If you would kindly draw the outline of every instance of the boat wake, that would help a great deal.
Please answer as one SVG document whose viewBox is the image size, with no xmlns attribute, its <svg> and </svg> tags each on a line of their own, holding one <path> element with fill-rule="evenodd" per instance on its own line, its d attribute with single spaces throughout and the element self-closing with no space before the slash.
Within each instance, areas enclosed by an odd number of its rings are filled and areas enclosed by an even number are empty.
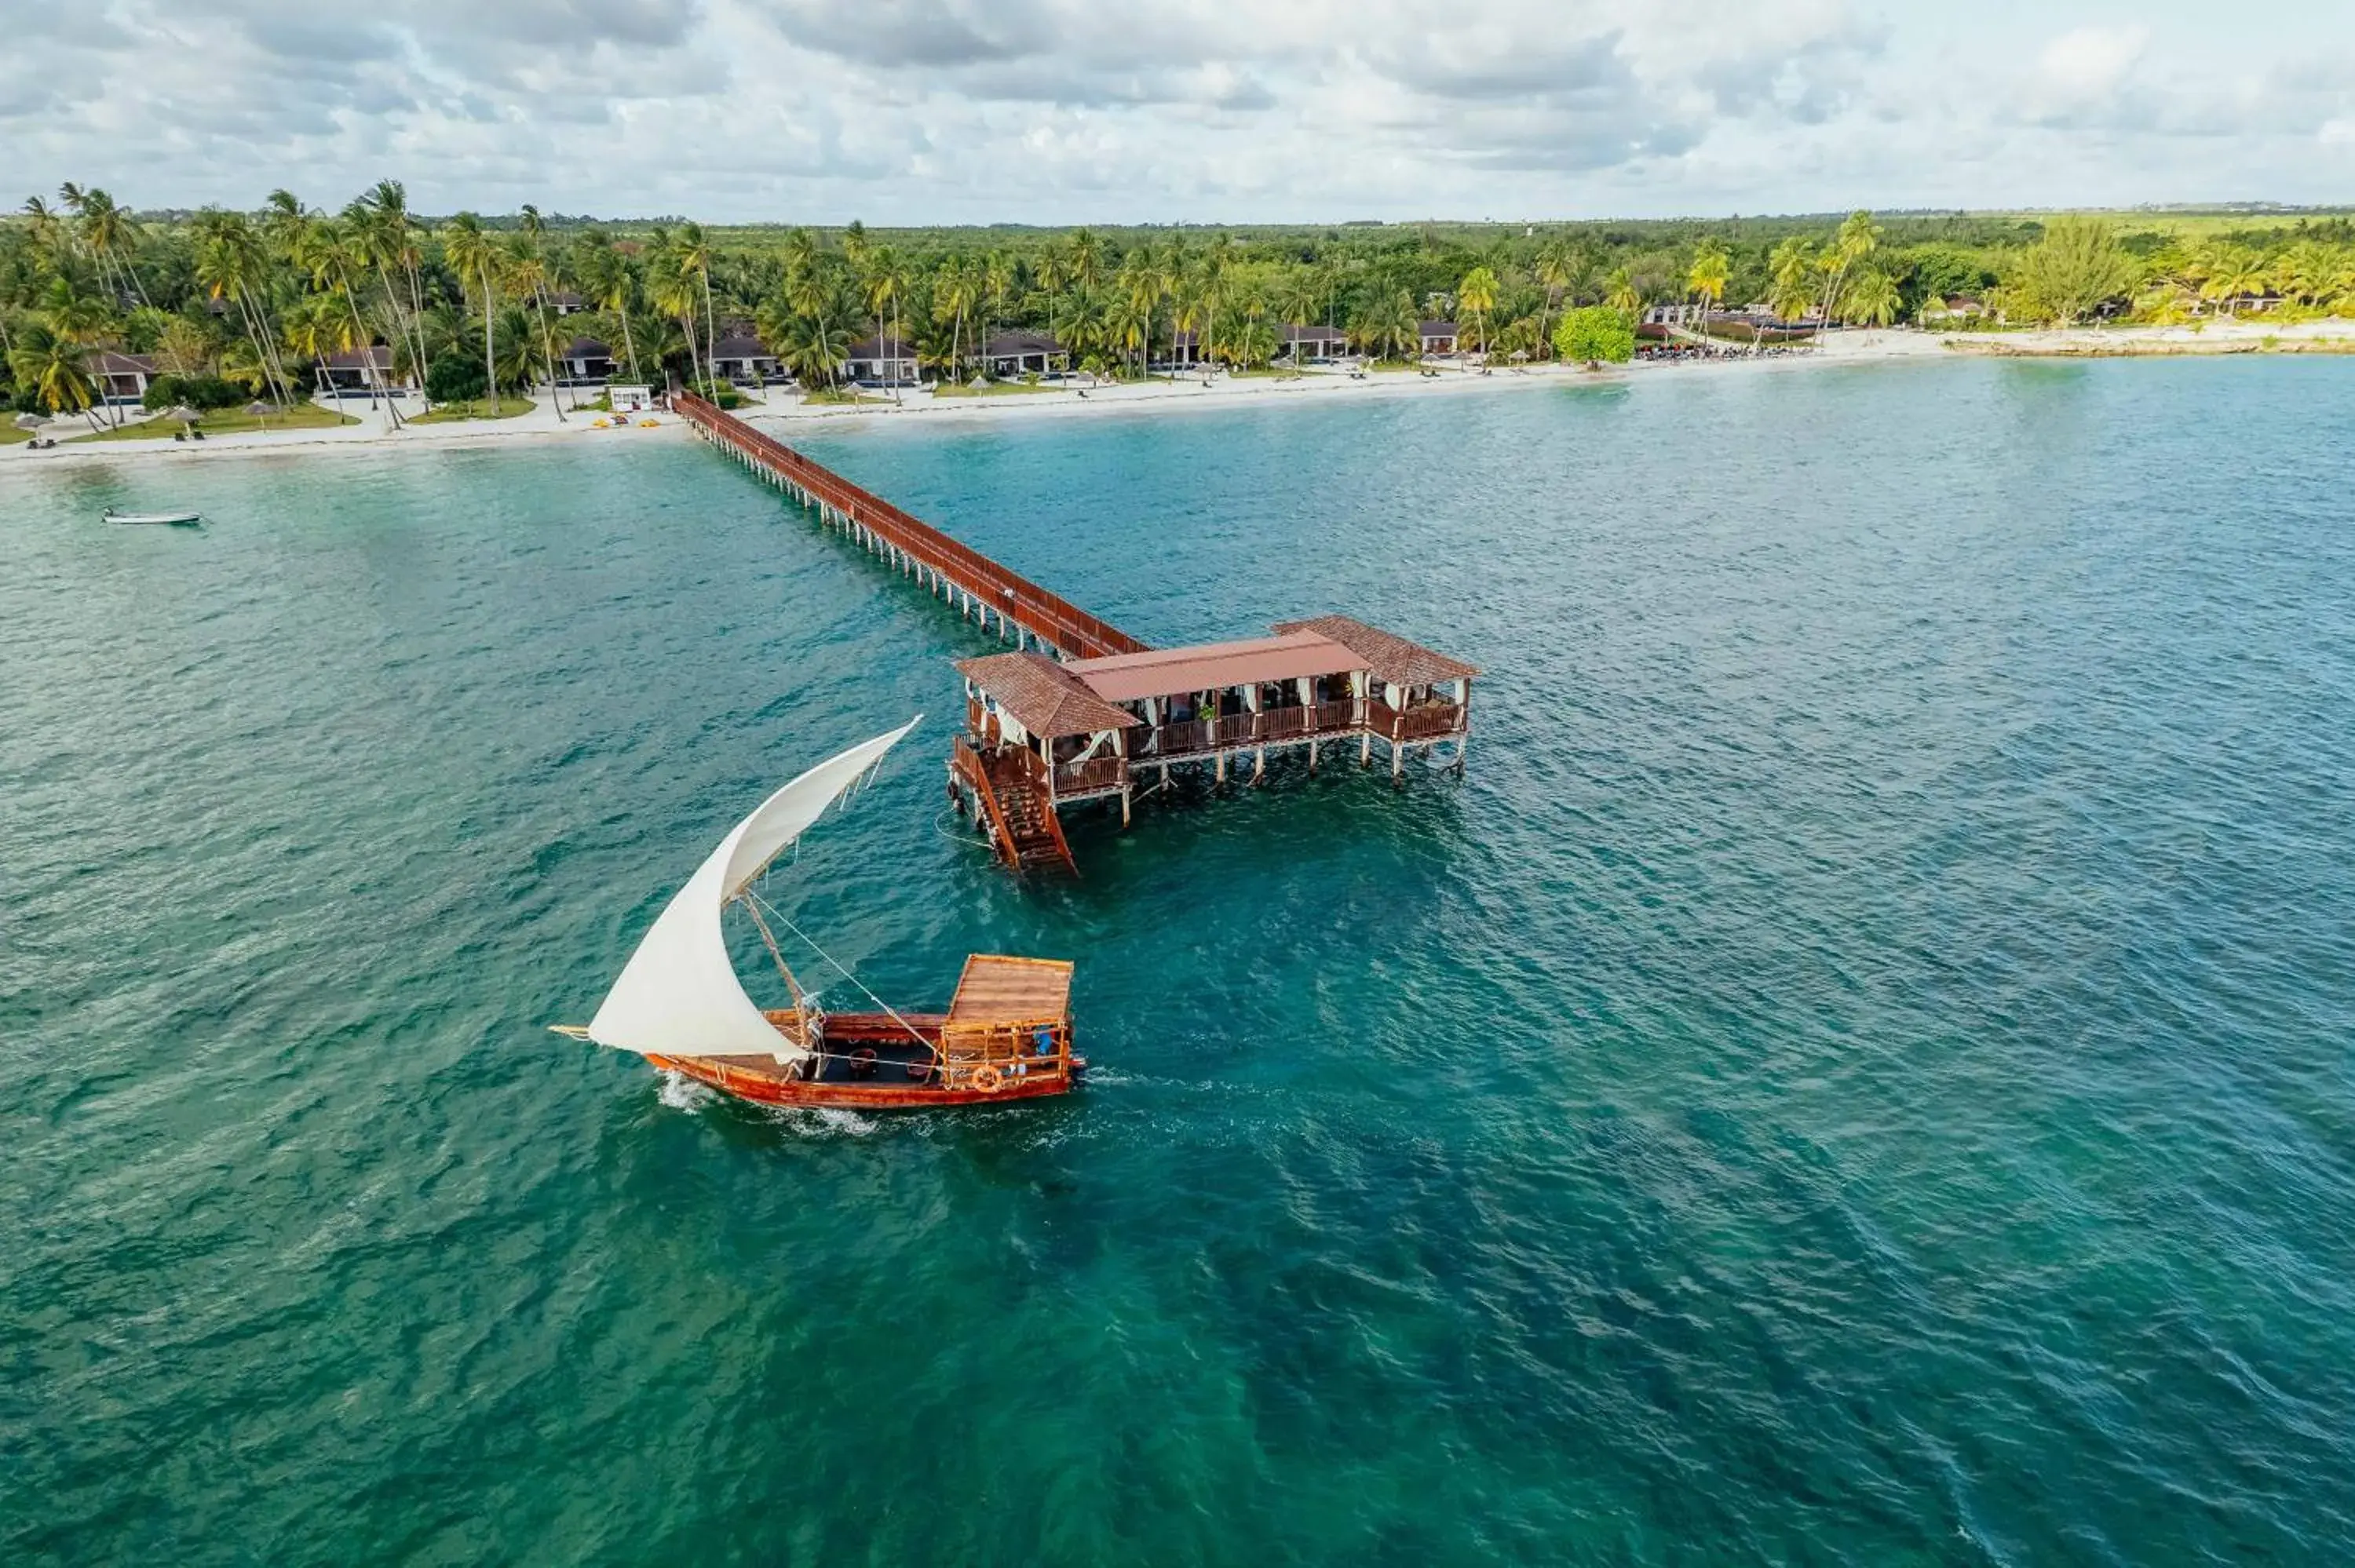
<svg viewBox="0 0 2355 1568">
<path fill-rule="evenodd" d="M 885 1118 L 841 1107 L 764 1107 L 768 1118 L 782 1128 L 812 1137 L 867 1138 L 883 1130 Z"/>
<path fill-rule="evenodd" d="M 673 1070 L 665 1070 L 659 1074 L 658 1101 L 666 1107 L 693 1115 L 698 1114 L 719 1099 L 718 1092 L 683 1073 Z"/>
</svg>

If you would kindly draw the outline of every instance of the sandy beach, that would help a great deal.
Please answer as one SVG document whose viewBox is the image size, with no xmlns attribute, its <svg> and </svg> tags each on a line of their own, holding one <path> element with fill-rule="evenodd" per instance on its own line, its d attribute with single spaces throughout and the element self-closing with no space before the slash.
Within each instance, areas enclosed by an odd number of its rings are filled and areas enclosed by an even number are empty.
<svg viewBox="0 0 2355 1568">
<path fill-rule="evenodd" d="M 1557 365 L 1372 372 L 1358 377 L 1337 366 L 1292 375 L 1188 376 L 1173 380 L 1067 386 L 975 397 L 936 397 L 928 389 L 848 404 L 807 404 L 782 387 L 735 412 L 759 427 L 789 428 L 817 421 L 922 418 L 969 420 L 1190 409 L 1338 397 L 1443 397 L 1480 391 L 1676 376 L 1760 374 L 1970 355 L 2002 357 L 2133 357 L 2265 353 L 2355 353 L 2355 323 L 2335 319 L 2298 323 L 2218 321 L 2195 326 L 2082 328 L 2028 332 L 1940 333 L 1902 328 L 1843 331 L 1802 352 L 1674 362 L 1644 362 L 1596 371 Z M 395 427 L 384 408 L 348 398 L 340 407 L 358 422 L 324 429 L 228 434 L 197 444 L 174 441 L 168 423 L 157 419 L 155 440 L 73 440 L 81 420 L 58 420 L 47 429 L 59 436 L 57 448 L 36 450 L 26 441 L 0 447 L 0 470 L 52 464 L 205 461 L 293 451 L 399 447 L 448 449 L 565 440 L 630 442 L 673 440 L 689 433 L 684 422 L 666 412 L 597 427 L 594 411 L 564 410 L 542 389 L 529 412 L 500 420 Z M 404 412 L 418 411 L 415 397 L 403 398 Z"/>
</svg>

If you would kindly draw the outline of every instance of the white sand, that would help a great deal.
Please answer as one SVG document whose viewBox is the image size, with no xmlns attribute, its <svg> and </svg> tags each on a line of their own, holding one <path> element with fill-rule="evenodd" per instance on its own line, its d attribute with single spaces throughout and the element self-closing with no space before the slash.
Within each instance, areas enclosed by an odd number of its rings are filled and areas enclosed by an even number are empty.
<svg viewBox="0 0 2355 1568">
<path fill-rule="evenodd" d="M 1309 399 L 1449 395 L 1473 391 L 1669 376 L 1743 374 L 1969 355 L 2068 356 L 2355 351 L 2355 323 L 2333 320 L 2289 325 L 2213 321 L 2201 329 L 2136 327 L 1949 334 L 1902 329 L 1837 332 L 1814 348 L 1779 355 L 1636 365 L 1598 372 L 1551 365 L 1479 371 L 1453 366 L 1435 374 L 1383 370 L 1355 378 L 1339 369 L 1314 369 L 1296 376 L 1220 376 L 964 397 L 934 398 L 929 391 L 909 391 L 898 400 L 812 406 L 783 389 L 736 412 L 756 425 L 777 428 L 819 420 L 936 418 L 970 420 L 1127 411 L 1199 409 Z M 33 451 L 27 442 L 0 446 L 0 468 L 41 463 L 205 461 L 288 450 L 473 447 L 523 441 L 591 440 L 611 444 L 675 440 L 687 433 L 684 423 L 667 413 L 631 418 L 623 428 L 594 429 L 592 412 L 570 412 L 559 420 L 553 399 L 542 390 L 529 413 L 511 418 L 392 429 L 385 413 L 356 399 L 342 406 L 361 422 L 345 427 L 218 436 L 199 443 L 176 443 L 160 420 L 156 440 L 75 442 L 64 439 L 87 427 L 78 420 L 59 420 L 44 429 L 61 440 L 55 450 Z"/>
</svg>

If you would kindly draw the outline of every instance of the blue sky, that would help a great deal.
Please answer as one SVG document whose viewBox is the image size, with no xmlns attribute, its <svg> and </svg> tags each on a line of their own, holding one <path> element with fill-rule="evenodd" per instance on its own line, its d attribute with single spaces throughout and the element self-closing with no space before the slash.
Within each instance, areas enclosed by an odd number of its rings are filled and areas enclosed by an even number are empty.
<svg viewBox="0 0 2355 1568">
<path fill-rule="evenodd" d="M 2297 0 L 2235 12 L 2171 1 L 1936 5 L 1820 0 L 407 0 L 400 5 L 326 6 L 316 0 L 77 0 L 66 5 L 0 0 L 0 132 L 27 195 L 72 178 L 135 206 L 256 202 L 279 185 L 331 206 L 386 175 L 405 180 L 421 211 L 474 207 L 819 222 L 1333 221 L 1353 217 L 1554 218 L 1924 207 L 2074 206 L 2239 200 L 2355 201 L 2355 5 Z"/>
</svg>

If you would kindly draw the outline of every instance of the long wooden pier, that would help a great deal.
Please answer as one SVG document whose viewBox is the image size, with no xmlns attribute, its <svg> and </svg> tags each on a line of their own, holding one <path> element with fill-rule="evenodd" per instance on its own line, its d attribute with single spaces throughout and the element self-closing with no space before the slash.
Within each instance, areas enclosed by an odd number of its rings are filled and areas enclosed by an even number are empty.
<svg viewBox="0 0 2355 1568">
<path fill-rule="evenodd" d="M 1025 648 L 1035 646 L 1064 661 L 1149 652 L 1147 645 L 949 536 L 691 393 L 675 394 L 671 405 L 706 440 L 758 475 L 815 510 L 823 526 L 834 527 L 983 625 Z"/>
</svg>

